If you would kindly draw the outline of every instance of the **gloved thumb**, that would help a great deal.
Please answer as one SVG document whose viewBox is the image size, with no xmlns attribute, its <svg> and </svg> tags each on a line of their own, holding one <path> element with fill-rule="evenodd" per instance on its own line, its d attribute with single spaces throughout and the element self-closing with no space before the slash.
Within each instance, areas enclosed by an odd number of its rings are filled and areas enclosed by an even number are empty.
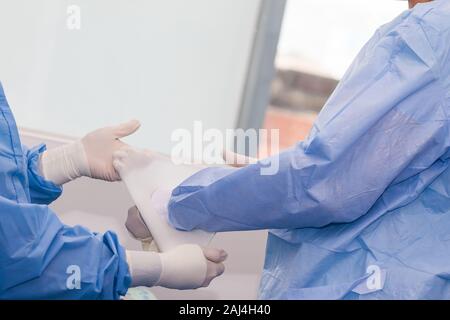
<svg viewBox="0 0 450 320">
<path fill-rule="evenodd" d="M 118 138 L 123 138 L 128 136 L 134 133 L 139 129 L 141 125 L 139 121 L 137 120 L 132 120 L 130 121 L 129 121 L 113 127 L 113 132 L 117 139 Z"/>
</svg>

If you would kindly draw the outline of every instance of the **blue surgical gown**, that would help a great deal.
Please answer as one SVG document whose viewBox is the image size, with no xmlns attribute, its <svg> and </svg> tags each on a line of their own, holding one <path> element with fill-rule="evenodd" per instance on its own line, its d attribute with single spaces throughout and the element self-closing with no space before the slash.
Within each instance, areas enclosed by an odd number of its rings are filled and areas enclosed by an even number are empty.
<svg viewBox="0 0 450 320">
<path fill-rule="evenodd" d="M 273 175 L 260 174 L 269 163 L 260 163 L 240 169 L 208 168 L 189 178 L 174 190 L 169 205 L 169 219 L 176 228 L 186 230 L 199 228 L 210 231 L 270 229 L 260 290 L 261 299 L 450 299 L 450 1 L 438 0 L 404 12 L 393 21 L 381 27 L 360 52 L 320 114 L 307 140 L 271 159 L 273 165 L 279 160 L 279 170 Z"/>
<path fill-rule="evenodd" d="M 116 299 L 125 294 L 131 281 L 125 257 L 125 253 L 114 233 L 96 234 L 82 227 L 69 227 L 61 223 L 55 214 L 47 205 L 53 201 L 61 194 L 61 188 L 42 178 L 38 171 L 38 157 L 46 148 L 42 145 L 29 150 L 21 144 L 13 115 L 8 105 L 2 86 L 0 84 L 0 299 Z"/>
</svg>

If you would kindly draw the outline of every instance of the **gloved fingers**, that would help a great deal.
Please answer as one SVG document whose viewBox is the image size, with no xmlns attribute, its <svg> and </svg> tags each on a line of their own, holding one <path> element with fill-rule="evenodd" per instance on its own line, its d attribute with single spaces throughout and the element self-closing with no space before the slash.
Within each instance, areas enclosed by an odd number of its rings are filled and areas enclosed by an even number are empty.
<svg viewBox="0 0 450 320">
<path fill-rule="evenodd" d="M 119 175 L 120 175 L 121 171 L 124 169 L 126 160 L 129 155 L 129 150 L 132 148 L 124 143 L 123 146 L 117 148 L 117 151 L 113 152 L 112 157 L 112 163 L 114 168 Z M 119 142 L 121 141 L 116 141 Z"/>
<path fill-rule="evenodd" d="M 116 182 L 121 181 L 121 177 L 120 176 L 117 172 L 117 170 L 116 172 L 115 170 L 110 173 L 110 176 L 103 180 L 111 182 Z"/>
<path fill-rule="evenodd" d="M 137 120 L 131 120 L 129 121 L 116 126 L 112 127 L 113 133 L 116 138 L 123 138 L 130 135 L 134 133 L 139 129 L 141 125 L 139 121 Z"/>
<path fill-rule="evenodd" d="M 229 150 L 224 150 L 222 153 L 222 157 L 228 166 L 229 165 L 238 168 L 248 166 L 246 165 L 257 163 L 258 159 L 250 157 L 245 156 L 240 154 L 238 154 Z"/>
<path fill-rule="evenodd" d="M 223 274 L 225 270 L 225 265 L 222 263 L 214 263 L 210 261 L 207 261 L 207 272 L 204 283 L 203 282 L 202 287 L 208 287 L 212 281 L 213 280 Z"/>
<path fill-rule="evenodd" d="M 114 164 L 110 162 L 111 163 L 106 163 L 102 164 L 100 163 L 96 165 L 95 170 L 90 170 L 94 172 L 94 173 L 97 172 L 97 174 L 94 174 L 94 178 L 99 179 L 106 181 L 111 182 L 121 181 L 121 178 L 119 174 L 115 168 L 114 169 Z"/>
<path fill-rule="evenodd" d="M 115 159 L 113 161 L 113 166 L 116 171 L 117 172 L 121 172 L 123 170 L 124 166 L 123 162 L 121 160 Z"/>
<path fill-rule="evenodd" d="M 228 255 L 226 251 L 222 249 L 211 248 L 209 247 L 206 247 L 202 248 L 204 256 L 210 261 L 215 263 L 219 263 L 225 261 Z"/>
<path fill-rule="evenodd" d="M 226 259 L 228 255 L 225 250 L 207 247 L 206 248 L 202 248 L 204 256 L 205 256 L 207 265 L 207 270 L 205 280 L 201 287 L 206 287 L 210 285 L 211 281 L 217 277 L 223 274 L 225 270 L 225 266 L 223 263 Z"/>
<path fill-rule="evenodd" d="M 120 161 L 128 157 L 127 147 L 128 148 L 130 147 L 126 146 L 122 148 L 121 148 L 113 153 L 113 160 L 120 160 Z"/>
</svg>

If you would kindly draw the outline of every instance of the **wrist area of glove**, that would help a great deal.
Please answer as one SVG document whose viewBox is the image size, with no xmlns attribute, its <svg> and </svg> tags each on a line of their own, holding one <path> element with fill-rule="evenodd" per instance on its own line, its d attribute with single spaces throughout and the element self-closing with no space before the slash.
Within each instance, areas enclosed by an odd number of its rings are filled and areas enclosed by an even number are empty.
<svg viewBox="0 0 450 320">
<path fill-rule="evenodd" d="M 41 174 L 46 180 L 51 181 L 57 185 L 62 185 L 66 183 L 82 176 L 90 176 L 91 174 L 87 158 L 84 147 L 81 141 L 78 141 L 45 151 L 40 157 L 39 168 Z"/>
<path fill-rule="evenodd" d="M 197 245 L 183 245 L 164 253 L 149 252 L 143 251 L 126 251 L 127 259 L 132 279 L 132 287 L 140 286 L 144 286 L 148 287 L 157 286 L 181 290 L 196 289 L 202 287 L 205 282 L 207 273 L 207 263 L 202 249 Z"/>
<path fill-rule="evenodd" d="M 155 252 L 137 251 L 133 251 L 127 250 L 126 255 L 132 280 L 131 286 L 134 287 L 143 286 L 148 287 L 152 287 L 156 285 L 160 279 L 162 271 L 162 266 L 160 254 Z"/>
<path fill-rule="evenodd" d="M 173 289 L 185 290 L 201 288 L 204 285 L 207 273 L 207 262 L 202 249 L 197 245 L 187 244 L 189 245 L 182 245 L 170 251 L 160 254 L 162 270 L 160 278 L 155 285 Z"/>
</svg>

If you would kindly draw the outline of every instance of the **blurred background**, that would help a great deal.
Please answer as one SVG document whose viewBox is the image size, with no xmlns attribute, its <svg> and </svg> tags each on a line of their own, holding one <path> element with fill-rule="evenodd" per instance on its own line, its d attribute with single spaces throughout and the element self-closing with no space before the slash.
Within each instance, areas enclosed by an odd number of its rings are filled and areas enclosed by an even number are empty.
<svg viewBox="0 0 450 320">
<path fill-rule="evenodd" d="M 381 25 L 390 21 L 406 8 L 406 2 L 390 0 L 288 0 L 286 6 L 283 20 L 275 63 L 276 69 L 275 77 L 271 86 L 271 98 L 264 122 L 264 127 L 271 129 L 280 129 L 280 148 L 285 149 L 302 140 L 306 137 L 315 118 L 324 105 L 348 67 L 361 48 Z"/>
<path fill-rule="evenodd" d="M 406 2 L 390 0 L 200 0 L 0 0 L 0 78 L 21 132 L 22 141 L 29 146 L 43 142 L 51 148 L 79 137 L 94 129 L 133 118 L 142 121 L 142 129 L 126 141 L 131 144 L 168 153 L 172 149 L 171 134 L 177 128 L 192 129 L 193 121 L 201 121 L 205 129 L 266 128 L 280 130 L 281 150 L 305 138 L 313 122 L 347 68 L 360 49 L 379 27 L 407 9 Z M 133 204 L 124 184 L 80 179 L 65 186 L 63 196 L 51 206 L 64 222 L 70 225 L 80 224 L 99 232 L 114 230 L 125 247 L 139 250 L 140 244 L 129 236 L 124 227 L 126 212 Z M 182 292 L 158 288 L 152 289 L 159 299 L 255 299 L 263 263 L 267 231 L 226 233 L 217 235 L 212 245 L 228 250 L 227 272 L 206 289 Z"/>
</svg>

